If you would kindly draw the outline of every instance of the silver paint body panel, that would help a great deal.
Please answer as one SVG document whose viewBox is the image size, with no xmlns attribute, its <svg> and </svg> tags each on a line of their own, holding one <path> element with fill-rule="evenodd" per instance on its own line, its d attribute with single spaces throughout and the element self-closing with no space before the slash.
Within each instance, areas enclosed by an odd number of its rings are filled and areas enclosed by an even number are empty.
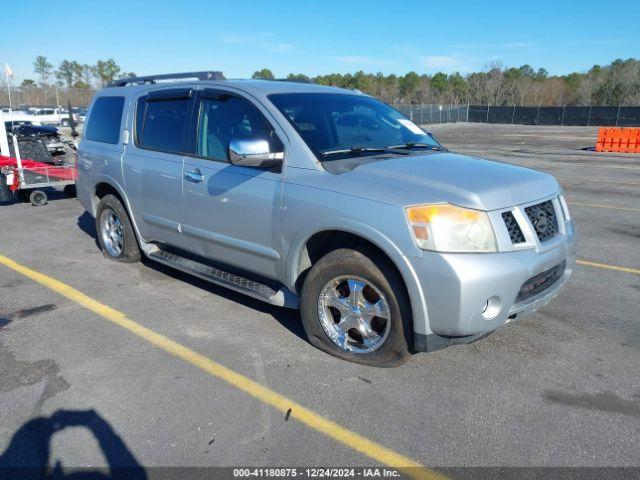
<svg viewBox="0 0 640 480">
<path fill-rule="evenodd" d="M 412 306 L 415 333 L 460 336 L 492 331 L 509 321 L 515 312 L 518 319 L 542 306 L 558 293 L 573 270 L 576 238 L 573 222 L 565 218 L 559 199 L 561 188 L 552 176 L 531 169 L 449 153 L 430 153 L 370 162 L 338 176 L 325 170 L 292 126 L 267 98 L 270 93 L 306 92 L 355 93 L 334 88 L 286 82 L 229 80 L 132 86 L 104 89 L 95 96 L 125 96 L 122 129 L 133 133 L 135 102 L 148 91 L 173 87 L 212 88 L 233 92 L 254 104 L 271 123 L 285 147 L 284 165 L 280 173 L 192 157 L 155 152 L 137 148 L 132 141 L 111 146 L 83 139 L 78 148 L 78 197 L 86 209 L 95 216 L 97 184 L 107 183 L 122 196 L 141 242 L 166 244 L 274 280 L 295 293 L 302 252 L 308 239 L 316 233 L 329 230 L 346 231 L 369 240 L 387 254 L 404 279 Z M 404 207 L 428 203 L 449 203 L 488 212 L 497 237 L 499 252 L 487 254 L 452 254 L 424 251 L 416 247 L 405 219 Z M 559 236 L 540 244 L 523 208 L 549 199 L 553 201 L 559 224 Z M 566 271 L 556 284 L 538 296 L 517 305 L 516 296 L 524 281 L 566 260 Z M 519 222 L 527 242 L 517 245 L 511 244 L 501 213 L 510 210 Z M 484 302 L 495 295 L 503 302 L 498 316 L 486 321 L 481 313 Z M 184 176 L 196 167 L 203 174 L 203 182 L 191 183 Z"/>
</svg>

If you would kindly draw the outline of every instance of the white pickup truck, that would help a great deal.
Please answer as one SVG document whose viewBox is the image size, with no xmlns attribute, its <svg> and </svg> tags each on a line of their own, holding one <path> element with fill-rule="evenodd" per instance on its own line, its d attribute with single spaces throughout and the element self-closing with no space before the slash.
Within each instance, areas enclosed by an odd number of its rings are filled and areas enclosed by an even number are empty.
<svg viewBox="0 0 640 480">
<path fill-rule="evenodd" d="M 68 111 L 60 108 L 31 108 L 29 110 L 34 120 L 44 125 L 49 124 L 67 126 L 71 125 Z M 74 120 L 78 121 L 77 115 L 74 114 Z"/>
</svg>

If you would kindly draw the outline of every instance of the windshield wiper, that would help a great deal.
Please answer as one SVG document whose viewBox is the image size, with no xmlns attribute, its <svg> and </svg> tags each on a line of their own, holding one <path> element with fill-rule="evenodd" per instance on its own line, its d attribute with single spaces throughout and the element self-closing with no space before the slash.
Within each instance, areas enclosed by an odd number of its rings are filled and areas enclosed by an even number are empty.
<svg viewBox="0 0 640 480">
<path fill-rule="evenodd" d="M 403 149 L 420 148 L 424 148 L 429 150 L 442 151 L 447 151 L 442 147 L 424 143 L 416 142 L 407 142 L 406 144 L 389 146 L 385 148 L 392 149 Z"/>
<path fill-rule="evenodd" d="M 320 156 L 323 157 L 336 154 L 351 153 L 384 153 L 405 154 L 408 152 L 396 150 L 392 147 L 371 147 L 357 146 L 353 146 L 346 149 L 342 149 L 330 150 L 320 153 Z"/>
</svg>

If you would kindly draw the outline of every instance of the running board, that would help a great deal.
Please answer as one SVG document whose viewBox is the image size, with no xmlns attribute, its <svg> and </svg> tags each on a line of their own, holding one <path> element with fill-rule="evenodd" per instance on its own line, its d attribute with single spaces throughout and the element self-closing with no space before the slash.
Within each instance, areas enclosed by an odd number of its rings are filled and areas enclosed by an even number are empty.
<svg viewBox="0 0 640 480">
<path fill-rule="evenodd" d="M 145 253 L 149 258 L 162 264 L 195 276 L 207 281 L 275 305 L 295 309 L 299 308 L 299 297 L 284 286 L 277 290 L 270 286 L 252 279 L 211 266 L 176 254 L 159 248 L 155 246 Z"/>
</svg>

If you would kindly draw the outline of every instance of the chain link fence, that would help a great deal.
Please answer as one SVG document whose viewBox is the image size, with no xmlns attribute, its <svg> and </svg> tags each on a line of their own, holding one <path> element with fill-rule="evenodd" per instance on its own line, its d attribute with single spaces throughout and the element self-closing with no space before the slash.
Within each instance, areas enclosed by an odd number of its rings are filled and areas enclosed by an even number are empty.
<svg viewBox="0 0 640 480">
<path fill-rule="evenodd" d="M 413 121 L 420 124 L 465 122 L 499 124 L 549 125 L 568 126 L 601 126 L 624 127 L 640 126 L 640 106 L 574 106 L 552 107 L 498 106 L 464 105 L 438 105 L 400 104 L 395 106 L 398 110 Z"/>
<path fill-rule="evenodd" d="M 446 123 L 465 122 L 469 121 L 468 118 L 469 105 L 462 106 L 458 105 L 436 105 L 414 104 L 400 104 L 395 106 L 399 111 L 414 122 L 419 124 Z"/>
<path fill-rule="evenodd" d="M 459 105 L 411 104 L 398 104 L 394 107 L 413 121 L 419 124 L 468 122 L 477 123 L 578 126 L 640 126 L 640 106 L 573 106 L 551 107 Z M 51 87 L 32 87 L 11 89 L 11 103 L 15 109 L 25 106 L 66 106 L 69 101 L 73 107 L 87 107 L 96 91 L 91 89 Z M 6 88 L 0 91 L 0 106 L 5 107 L 9 106 L 9 97 Z"/>
</svg>

